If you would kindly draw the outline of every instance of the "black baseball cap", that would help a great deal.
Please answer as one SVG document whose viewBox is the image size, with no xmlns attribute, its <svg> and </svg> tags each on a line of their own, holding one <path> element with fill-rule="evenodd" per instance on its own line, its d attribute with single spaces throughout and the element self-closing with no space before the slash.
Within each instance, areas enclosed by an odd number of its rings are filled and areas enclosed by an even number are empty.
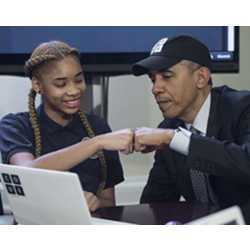
<svg viewBox="0 0 250 250">
<path fill-rule="evenodd" d="M 209 68 L 211 71 L 211 60 L 209 51 L 207 47 L 203 43 L 196 39 L 190 36 L 182 35 L 180 36 L 174 37 L 170 39 L 166 38 L 162 38 L 154 45 L 151 51 L 150 56 L 136 63 L 132 67 L 132 73 L 137 76 L 149 73 L 151 71 L 157 71 L 166 70 L 171 67 L 183 60 L 188 60 L 196 63 L 200 65 Z"/>
</svg>

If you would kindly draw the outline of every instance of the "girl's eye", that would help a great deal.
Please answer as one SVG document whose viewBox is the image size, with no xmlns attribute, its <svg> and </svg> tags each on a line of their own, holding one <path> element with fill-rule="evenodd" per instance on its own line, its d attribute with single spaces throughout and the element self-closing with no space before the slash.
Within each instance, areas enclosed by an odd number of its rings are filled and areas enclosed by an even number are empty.
<svg viewBox="0 0 250 250">
<path fill-rule="evenodd" d="M 66 82 L 62 81 L 63 82 L 58 82 L 54 83 L 55 86 L 59 88 L 63 88 L 66 84 Z"/>
</svg>

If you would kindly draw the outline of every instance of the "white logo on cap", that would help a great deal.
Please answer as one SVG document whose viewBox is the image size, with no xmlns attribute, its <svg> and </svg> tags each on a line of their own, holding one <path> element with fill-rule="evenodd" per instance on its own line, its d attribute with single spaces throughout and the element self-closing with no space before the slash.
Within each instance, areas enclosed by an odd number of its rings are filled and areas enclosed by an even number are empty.
<svg viewBox="0 0 250 250">
<path fill-rule="evenodd" d="M 167 42 L 168 38 L 163 38 L 157 42 L 153 47 L 150 54 L 152 55 L 152 54 L 161 52 L 162 49 L 165 43 Z"/>
</svg>

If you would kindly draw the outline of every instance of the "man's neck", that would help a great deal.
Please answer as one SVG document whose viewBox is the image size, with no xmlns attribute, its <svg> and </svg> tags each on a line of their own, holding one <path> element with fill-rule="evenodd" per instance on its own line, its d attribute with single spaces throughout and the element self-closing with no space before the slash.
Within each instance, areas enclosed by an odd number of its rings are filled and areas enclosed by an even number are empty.
<svg viewBox="0 0 250 250">
<path fill-rule="evenodd" d="M 186 114 L 181 117 L 180 117 L 184 122 L 189 124 L 193 124 L 194 121 L 201 108 L 208 96 L 211 90 L 211 89 L 210 85 L 209 87 L 205 89 L 200 92 L 196 99 L 186 113 Z"/>
</svg>

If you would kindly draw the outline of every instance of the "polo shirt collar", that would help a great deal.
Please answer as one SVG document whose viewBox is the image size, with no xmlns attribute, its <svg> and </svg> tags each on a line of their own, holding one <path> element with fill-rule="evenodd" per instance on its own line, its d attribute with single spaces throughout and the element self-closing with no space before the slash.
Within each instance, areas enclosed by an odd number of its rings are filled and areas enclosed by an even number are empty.
<svg viewBox="0 0 250 250">
<path fill-rule="evenodd" d="M 73 119 L 65 126 L 63 126 L 57 123 L 49 117 L 46 113 L 44 109 L 44 105 L 41 104 L 37 109 L 37 113 L 40 121 L 41 126 L 42 126 L 47 130 L 49 134 L 53 134 L 59 131 L 61 131 L 65 129 L 71 130 L 75 130 L 73 129 L 76 128 L 75 124 L 78 123 L 79 117 L 78 119 L 78 115 L 74 114 L 73 117 Z"/>
</svg>

